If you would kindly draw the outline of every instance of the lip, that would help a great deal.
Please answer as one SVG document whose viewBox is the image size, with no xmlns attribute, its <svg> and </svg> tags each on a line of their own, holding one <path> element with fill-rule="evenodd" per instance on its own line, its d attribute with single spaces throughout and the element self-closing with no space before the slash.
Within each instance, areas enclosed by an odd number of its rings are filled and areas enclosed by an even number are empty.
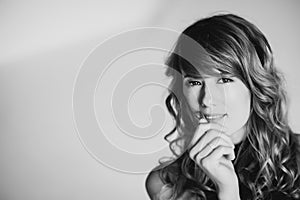
<svg viewBox="0 0 300 200">
<path fill-rule="evenodd" d="M 196 113 L 196 118 L 200 120 L 204 118 L 208 121 L 211 122 L 218 121 L 222 119 L 224 117 L 228 115 L 226 114 L 211 114 L 199 113 L 200 112 Z"/>
</svg>

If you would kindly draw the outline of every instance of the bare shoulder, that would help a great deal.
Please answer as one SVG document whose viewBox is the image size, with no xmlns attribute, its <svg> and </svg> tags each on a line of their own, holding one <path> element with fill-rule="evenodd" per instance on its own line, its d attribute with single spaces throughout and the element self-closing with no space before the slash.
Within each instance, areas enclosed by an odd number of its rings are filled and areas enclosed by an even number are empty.
<svg viewBox="0 0 300 200">
<path fill-rule="evenodd" d="M 154 168 L 148 175 L 145 182 L 146 189 L 148 194 L 151 199 L 154 199 L 155 196 L 160 193 L 161 189 L 164 185 L 163 181 L 161 179 L 159 173 L 160 173 L 160 169 L 156 168 Z"/>
</svg>

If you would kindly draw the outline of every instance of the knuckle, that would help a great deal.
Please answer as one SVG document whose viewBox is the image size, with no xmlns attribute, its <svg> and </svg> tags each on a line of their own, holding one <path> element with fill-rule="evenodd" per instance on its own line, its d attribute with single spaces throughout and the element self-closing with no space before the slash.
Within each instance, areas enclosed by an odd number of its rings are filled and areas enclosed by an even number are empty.
<svg viewBox="0 0 300 200">
<path fill-rule="evenodd" d="M 189 153 L 190 158 L 193 159 L 194 155 L 194 154 L 193 150 L 190 150 Z"/>
<path fill-rule="evenodd" d="M 223 137 L 221 136 L 225 134 L 222 134 L 222 132 L 218 130 L 213 130 L 213 133 L 215 137 Z"/>
<path fill-rule="evenodd" d="M 208 130 L 209 128 L 208 124 L 202 124 L 197 127 L 197 132 L 204 132 Z"/>
<path fill-rule="evenodd" d="M 202 166 L 205 168 L 209 168 L 210 162 L 211 161 L 207 158 L 204 158 L 200 160 L 201 167 Z"/>
<path fill-rule="evenodd" d="M 221 137 L 217 137 L 212 141 L 212 145 L 216 147 L 217 146 L 218 146 L 223 143 L 222 138 Z"/>
<path fill-rule="evenodd" d="M 196 164 L 201 166 L 200 162 L 201 160 L 201 156 L 200 158 L 199 153 L 198 153 L 194 155 L 193 160 Z"/>
<path fill-rule="evenodd" d="M 221 145 L 223 146 L 220 146 L 217 150 L 220 152 L 227 152 L 229 147 L 225 146 Z"/>
<path fill-rule="evenodd" d="M 216 142 L 220 142 L 224 140 L 223 139 L 222 137 L 218 135 L 215 139 Z"/>
<path fill-rule="evenodd" d="M 209 132 L 211 134 L 217 134 L 219 132 L 215 129 L 211 129 L 206 132 Z"/>
<path fill-rule="evenodd" d="M 224 146 L 220 145 L 219 146 L 215 148 L 215 152 L 218 154 L 222 152 L 224 152 Z"/>
</svg>

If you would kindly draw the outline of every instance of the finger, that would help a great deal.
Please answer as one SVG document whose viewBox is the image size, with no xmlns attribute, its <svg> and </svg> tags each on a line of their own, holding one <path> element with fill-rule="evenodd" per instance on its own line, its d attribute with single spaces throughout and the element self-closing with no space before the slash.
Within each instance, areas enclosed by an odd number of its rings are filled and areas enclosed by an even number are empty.
<svg viewBox="0 0 300 200">
<path fill-rule="evenodd" d="M 224 139 L 217 137 L 219 138 L 215 138 L 209 143 L 201 150 L 197 152 L 198 148 L 198 145 L 197 145 L 189 152 L 193 155 L 192 159 L 198 163 L 200 163 L 199 161 L 204 158 L 208 156 L 208 155 L 212 153 L 212 151 L 220 146 L 224 146 L 232 148 L 234 148 L 228 144 Z"/>
<path fill-rule="evenodd" d="M 223 164 L 224 166 L 230 168 L 228 169 L 233 169 L 234 171 L 234 167 L 233 164 L 231 160 L 229 160 L 223 156 L 223 158 L 222 156 L 219 160 L 219 164 Z"/>
<path fill-rule="evenodd" d="M 208 123 L 204 124 L 200 124 L 197 128 L 191 141 L 189 145 L 189 147 L 192 147 L 205 133 L 207 131 L 211 129 L 213 129 L 223 131 L 224 131 L 225 133 L 226 129 L 225 127 L 218 124 L 211 123 Z"/>
<path fill-rule="evenodd" d="M 211 124 L 207 123 L 208 124 L 202 124 L 198 126 L 191 141 L 189 145 L 190 145 L 190 147 L 194 145 L 205 132 L 211 128 Z"/>
<path fill-rule="evenodd" d="M 221 145 L 225 146 L 229 146 L 227 142 L 223 139 L 219 137 L 217 137 L 213 139 L 213 140 L 209 142 L 204 146 L 203 145 L 198 143 L 190 149 L 190 156 L 194 161 L 196 156 L 200 159 L 201 159 L 209 155 L 216 147 Z"/>
<path fill-rule="evenodd" d="M 224 146 L 218 146 L 218 147 L 214 149 L 214 151 L 207 157 L 210 157 L 215 160 L 219 159 L 224 156 L 228 158 L 229 160 L 233 160 L 235 157 L 234 149 L 232 147 Z"/>
<path fill-rule="evenodd" d="M 224 122 L 226 121 L 222 120 L 221 122 L 216 121 L 212 122 L 203 118 L 202 118 L 198 121 L 200 125 L 201 124 L 209 124 L 207 123 L 218 125 L 224 127 Z"/>
<path fill-rule="evenodd" d="M 220 139 L 224 140 L 227 144 L 228 145 L 233 147 L 234 149 L 234 145 L 230 137 L 223 132 L 217 130 L 211 129 L 210 128 L 202 137 L 201 136 L 197 142 L 198 147 L 201 148 L 205 146 L 209 143 L 210 143 L 214 140 L 214 145 L 214 146 L 218 146 L 218 144 L 215 144 L 216 143 L 219 141 L 214 139 L 217 139 L 221 140 Z"/>
<path fill-rule="evenodd" d="M 216 167 L 217 163 L 224 162 L 225 156 L 224 158 L 224 154 L 226 155 L 230 155 L 228 154 L 232 153 L 231 150 L 232 149 L 231 147 L 223 146 L 219 146 L 219 147 L 210 153 L 209 155 L 202 159 L 197 156 L 196 158 L 196 162 L 200 164 L 200 165 L 203 169 L 207 169 L 208 170 Z"/>
<path fill-rule="evenodd" d="M 208 143 L 208 147 L 209 146 L 213 149 L 217 148 L 219 146 L 226 146 L 234 148 L 234 146 L 232 142 L 231 143 L 231 139 L 229 143 L 228 140 L 228 139 L 226 135 L 224 134 L 220 135 L 217 136 L 219 137 L 215 137 Z"/>
</svg>

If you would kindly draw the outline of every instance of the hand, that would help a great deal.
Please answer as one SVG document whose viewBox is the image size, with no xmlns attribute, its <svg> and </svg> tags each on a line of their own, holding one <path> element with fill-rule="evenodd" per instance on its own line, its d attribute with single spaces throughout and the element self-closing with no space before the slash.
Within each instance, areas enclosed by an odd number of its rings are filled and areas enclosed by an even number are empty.
<svg viewBox="0 0 300 200">
<path fill-rule="evenodd" d="M 230 137 L 225 134 L 225 128 L 219 124 L 215 123 L 201 123 L 197 128 L 194 135 L 193 139 L 191 141 L 189 154 L 190 158 L 196 162 L 216 185 L 218 190 L 219 197 L 223 199 L 229 197 L 233 198 L 232 194 L 233 195 L 239 198 L 238 178 L 234 170 L 234 167 L 231 161 L 235 158 L 234 149 L 234 145 L 231 140 Z"/>
</svg>

